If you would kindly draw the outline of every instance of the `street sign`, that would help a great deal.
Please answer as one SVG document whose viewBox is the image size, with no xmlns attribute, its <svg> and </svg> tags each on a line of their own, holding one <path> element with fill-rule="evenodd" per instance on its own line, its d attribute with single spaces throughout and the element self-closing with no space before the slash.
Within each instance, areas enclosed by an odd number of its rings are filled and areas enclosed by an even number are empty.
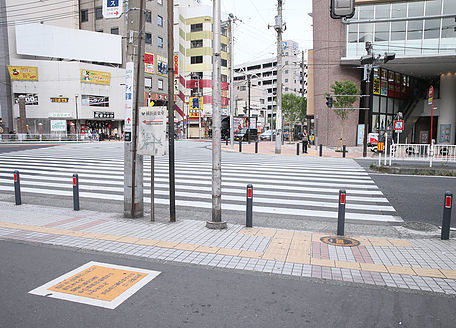
<svg viewBox="0 0 456 328">
<path fill-rule="evenodd" d="M 432 86 L 430 86 L 428 93 L 428 103 L 429 105 L 433 105 L 434 93 L 434 87 Z"/>
<path fill-rule="evenodd" d="M 130 141 L 132 140 L 131 136 L 132 132 L 133 120 L 133 85 L 134 81 L 133 77 L 134 71 L 134 62 L 126 62 L 126 78 L 125 82 L 126 88 L 125 94 L 126 98 L 125 105 L 126 112 L 125 117 L 125 141 Z"/>
<path fill-rule="evenodd" d="M 103 17 L 108 19 L 111 18 L 118 18 L 122 15 L 123 5 L 122 0 L 103 0 Z"/>
<path fill-rule="evenodd" d="M 404 121 L 402 120 L 395 120 L 394 123 L 394 131 L 398 133 L 401 133 L 404 129 Z"/>
<path fill-rule="evenodd" d="M 156 107 L 152 109 L 149 107 L 142 107 L 139 111 L 139 117 L 138 152 L 139 155 L 157 156 L 164 156 L 166 153 L 166 107 Z"/>
<path fill-rule="evenodd" d="M 203 109 L 203 97 L 190 97 L 189 100 L 189 118 L 198 118 L 200 115 L 200 113 Z"/>
</svg>

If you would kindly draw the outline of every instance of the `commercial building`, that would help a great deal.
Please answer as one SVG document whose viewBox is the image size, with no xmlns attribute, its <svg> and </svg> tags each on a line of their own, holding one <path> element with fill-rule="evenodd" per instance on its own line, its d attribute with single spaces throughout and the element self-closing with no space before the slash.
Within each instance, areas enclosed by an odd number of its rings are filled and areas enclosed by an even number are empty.
<svg viewBox="0 0 456 328">
<path fill-rule="evenodd" d="M 341 126 L 339 118 L 326 106 L 325 94 L 330 93 L 330 85 L 336 81 L 350 80 L 356 82 L 367 97 L 354 105 L 358 108 L 368 108 L 368 122 L 364 120 L 365 112 L 361 109 L 351 114 L 345 125 L 347 145 L 362 144 L 362 126 L 367 123 L 369 132 L 391 130 L 394 119 L 401 113 L 405 121 L 405 130 L 400 136 L 400 142 L 429 143 L 432 137 L 437 143 L 455 143 L 456 125 L 456 2 L 452 0 L 418 0 L 410 1 L 358 0 L 354 17 L 347 23 L 329 18 L 329 2 L 313 1 L 313 9 L 314 44 L 312 59 L 308 61 L 312 71 L 312 100 L 308 104 L 314 112 L 317 142 L 331 146 L 338 145 Z M 371 83 L 365 84 L 367 76 L 363 76 L 363 69 L 360 65 L 360 57 L 366 55 L 366 42 L 371 42 L 374 56 L 395 53 L 395 59 L 386 63 L 376 63 L 368 78 Z M 428 89 L 434 86 L 434 111 L 428 101 Z M 433 134 L 431 137 L 431 113 L 433 117 Z"/>
<path fill-rule="evenodd" d="M 257 84 L 253 83 L 250 87 L 250 91 L 246 80 L 234 81 L 234 105 L 235 111 L 234 116 L 241 117 L 249 117 L 249 92 L 250 92 L 250 117 L 255 118 L 254 122 L 252 121 L 259 130 L 270 129 L 271 122 L 267 120 L 268 115 L 264 115 L 267 109 L 267 90 L 263 88 L 259 88 Z"/>
</svg>

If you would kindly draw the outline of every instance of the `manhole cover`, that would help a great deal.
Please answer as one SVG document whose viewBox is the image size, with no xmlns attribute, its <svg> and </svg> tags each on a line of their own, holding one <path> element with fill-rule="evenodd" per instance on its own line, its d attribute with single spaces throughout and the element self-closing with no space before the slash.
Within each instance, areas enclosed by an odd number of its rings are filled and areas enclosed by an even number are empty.
<svg viewBox="0 0 456 328">
<path fill-rule="evenodd" d="M 357 246 L 361 243 L 360 242 L 354 239 L 346 237 L 325 236 L 320 238 L 320 241 L 330 245 L 339 246 L 350 247 Z"/>
</svg>

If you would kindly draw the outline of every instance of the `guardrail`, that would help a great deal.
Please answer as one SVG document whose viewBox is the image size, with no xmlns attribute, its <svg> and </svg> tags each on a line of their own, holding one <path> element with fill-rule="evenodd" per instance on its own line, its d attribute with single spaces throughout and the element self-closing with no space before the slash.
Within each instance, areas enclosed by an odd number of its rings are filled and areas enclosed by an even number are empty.
<svg viewBox="0 0 456 328">
<path fill-rule="evenodd" d="M 456 163 L 456 145 L 445 145 L 441 144 L 437 145 L 421 144 L 394 144 L 391 146 L 390 157 L 390 166 L 392 160 L 408 160 L 429 161 L 431 168 L 433 162 L 437 162 Z"/>
<path fill-rule="evenodd" d="M 63 135 L 65 134 L 60 135 L 56 134 L 0 134 L 0 143 L 4 143 L 13 142 L 15 143 L 20 142 L 29 142 L 52 141 L 98 141 L 98 138 L 93 137 L 86 134 L 78 134 L 80 135 L 73 134 Z"/>
</svg>

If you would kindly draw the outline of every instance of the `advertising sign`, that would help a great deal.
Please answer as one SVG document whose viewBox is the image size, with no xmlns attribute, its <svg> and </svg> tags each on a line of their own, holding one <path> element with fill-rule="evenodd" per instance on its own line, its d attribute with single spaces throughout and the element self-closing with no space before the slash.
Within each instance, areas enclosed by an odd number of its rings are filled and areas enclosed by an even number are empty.
<svg viewBox="0 0 456 328">
<path fill-rule="evenodd" d="M 113 18 L 119 18 L 122 14 L 123 5 L 123 1 L 121 0 L 103 0 L 103 18 L 108 18 L 106 19 Z"/>
<path fill-rule="evenodd" d="M 65 132 L 67 131 L 66 122 L 65 120 L 52 120 L 50 121 L 51 127 L 51 131 L 54 132 Z"/>
<path fill-rule="evenodd" d="M 112 120 L 115 116 L 114 112 L 107 112 L 95 111 L 94 114 L 94 118 L 112 118 Z"/>
<path fill-rule="evenodd" d="M 242 117 L 233 117 L 233 127 L 234 133 L 238 132 L 240 130 L 245 127 L 246 127 L 246 123 L 244 118 Z"/>
<path fill-rule="evenodd" d="M 19 80 L 26 81 L 24 80 L 38 81 L 38 67 L 16 66 L 8 66 L 8 70 L 10 75 L 11 80 Z"/>
<path fill-rule="evenodd" d="M 109 72 L 104 72 L 81 69 L 80 72 L 80 79 L 82 83 L 98 84 L 105 85 L 110 85 L 110 81 L 111 75 Z"/>
<path fill-rule="evenodd" d="M 428 91 L 428 104 L 431 105 L 433 104 L 434 94 L 434 88 L 435 87 L 431 86 Z"/>
<path fill-rule="evenodd" d="M 126 111 L 125 118 L 125 141 L 131 141 L 132 123 L 133 96 L 134 70 L 134 62 L 126 62 L 126 79 L 125 83 L 126 87 L 125 96 L 126 96 L 125 107 Z"/>
<path fill-rule="evenodd" d="M 199 118 L 200 113 L 203 109 L 203 97 L 190 97 L 189 100 L 189 115 L 188 117 L 193 119 L 195 118 Z"/>
<path fill-rule="evenodd" d="M 363 145 L 364 141 L 365 125 L 363 124 L 358 124 L 357 142 L 357 145 Z"/>
<path fill-rule="evenodd" d="M 154 74 L 155 74 L 155 67 L 154 54 L 150 53 L 145 53 L 144 62 L 144 69 L 145 73 Z"/>
<path fill-rule="evenodd" d="M 373 94 L 376 95 L 380 95 L 381 91 L 381 88 L 380 79 L 377 78 L 373 80 Z"/>
<path fill-rule="evenodd" d="M 250 128 L 252 129 L 256 129 L 257 127 L 257 121 L 256 117 L 251 117 L 250 120 Z"/>
<path fill-rule="evenodd" d="M 53 103 L 67 103 L 69 102 L 69 98 L 56 97 L 52 97 L 50 99 L 52 104 Z"/>
<path fill-rule="evenodd" d="M 144 107 L 139 109 L 139 118 L 138 153 L 139 155 L 158 156 L 164 156 L 166 153 L 166 111 L 164 107 L 151 109 L 153 108 Z"/>
<path fill-rule="evenodd" d="M 49 114 L 48 112 L 48 117 L 51 118 L 71 118 L 72 116 L 72 114 L 70 113 L 51 112 Z"/>
<path fill-rule="evenodd" d="M 174 77 L 177 77 L 179 74 L 178 69 L 179 71 L 179 67 L 178 63 L 179 61 L 179 57 L 176 53 L 173 58 L 174 58 Z"/>
<path fill-rule="evenodd" d="M 394 123 L 394 131 L 398 133 L 402 132 L 404 128 L 404 121 L 402 120 L 395 120 Z"/>
<path fill-rule="evenodd" d="M 168 59 L 164 57 L 158 55 L 156 56 L 157 64 L 157 74 L 161 76 L 165 77 L 167 76 L 168 64 Z"/>
<path fill-rule="evenodd" d="M 450 142 L 451 132 L 451 124 L 441 124 L 440 127 L 440 134 L 439 139 L 440 143 L 449 142 Z"/>
<path fill-rule="evenodd" d="M 38 105 L 38 95 L 36 94 L 23 94 L 15 93 L 14 96 L 15 105 L 19 103 L 19 98 L 20 96 L 24 96 L 25 98 L 25 104 L 28 105 Z"/>
</svg>

